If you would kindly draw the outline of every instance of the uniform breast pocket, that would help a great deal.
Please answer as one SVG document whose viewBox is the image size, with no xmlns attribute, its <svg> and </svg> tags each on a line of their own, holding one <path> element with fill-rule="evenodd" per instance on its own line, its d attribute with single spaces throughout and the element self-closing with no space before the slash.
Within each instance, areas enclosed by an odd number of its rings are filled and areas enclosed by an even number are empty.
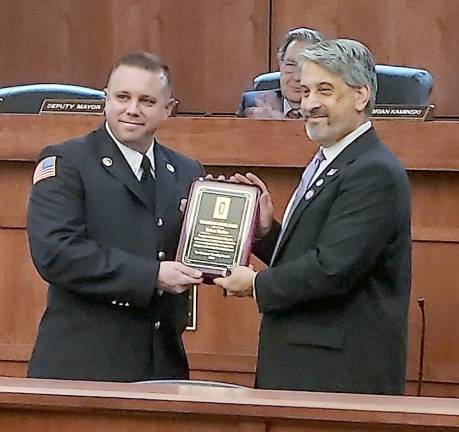
<svg viewBox="0 0 459 432">
<path fill-rule="evenodd" d="M 344 348 L 345 340 L 345 334 L 344 329 L 335 327 L 328 327 L 317 325 L 311 325 L 297 324 L 290 327 L 287 334 L 287 343 L 294 345 L 308 345 L 332 349 L 341 350 Z"/>
</svg>

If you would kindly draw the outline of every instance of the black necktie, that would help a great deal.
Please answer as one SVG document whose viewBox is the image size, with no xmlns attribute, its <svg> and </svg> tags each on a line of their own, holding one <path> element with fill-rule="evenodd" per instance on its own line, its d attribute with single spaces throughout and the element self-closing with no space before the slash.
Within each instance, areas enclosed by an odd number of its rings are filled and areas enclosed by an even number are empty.
<svg viewBox="0 0 459 432">
<path fill-rule="evenodd" d="M 141 166 L 143 171 L 140 182 L 149 198 L 150 198 L 153 204 L 155 203 L 155 180 L 151 173 L 151 163 L 149 158 L 145 155 L 143 155 Z"/>
</svg>

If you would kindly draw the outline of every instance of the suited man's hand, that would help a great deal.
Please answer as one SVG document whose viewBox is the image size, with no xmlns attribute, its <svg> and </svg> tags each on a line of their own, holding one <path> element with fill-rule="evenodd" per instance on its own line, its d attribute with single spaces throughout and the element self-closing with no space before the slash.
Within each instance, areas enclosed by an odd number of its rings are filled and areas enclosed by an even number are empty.
<svg viewBox="0 0 459 432">
<path fill-rule="evenodd" d="M 272 199 L 265 183 L 257 176 L 251 173 L 247 173 L 245 176 L 241 174 L 237 173 L 230 177 L 230 180 L 248 184 L 254 184 L 260 187 L 262 193 L 260 197 L 259 204 L 260 206 L 259 223 L 257 228 L 256 237 L 260 239 L 266 236 L 266 234 L 270 231 L 272 226 L 274 209 Z"/>
<path fill-rule="evenodd" d="M 231 268 L 231 275 L 224 278 L 220 277 L 213 280 L 214 284 L 218 285 L 225 289 L 228 295 L 232 295 L 240 297 L 252 296 L 253 292 L 253 280 L 255 273 L 251 264 L 249 267 L 240 266 Z"/>
<path fill-rule="evenodd" d="M 160 263 L 157 283 L 158 287 L 165 291 L 174 294 L 179 294 L 189 289 L 194 284 L 198 284 L 203 281 L 202 272 L 184 265 L 181 263 L 173 261 L 164 261 Z"/>
</svg>

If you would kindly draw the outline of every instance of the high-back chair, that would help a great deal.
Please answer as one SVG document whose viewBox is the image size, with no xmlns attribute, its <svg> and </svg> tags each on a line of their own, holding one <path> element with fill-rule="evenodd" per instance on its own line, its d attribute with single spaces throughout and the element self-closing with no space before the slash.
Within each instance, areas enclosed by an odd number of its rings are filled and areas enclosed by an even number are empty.
<svg viewBox="0 0 459 432">
<path fill-rule="evenodd" d="M 74 99 L 89 100 L 105 100 L 105 95 L 103 91 L 82 86 L 66 84 L 32 84 L 28 85 L 22 85 L 0 88 L 0 113 L 29 114 L 39 114 L 44 100 L 48 99 L 59 100 Z"/>
</svg>

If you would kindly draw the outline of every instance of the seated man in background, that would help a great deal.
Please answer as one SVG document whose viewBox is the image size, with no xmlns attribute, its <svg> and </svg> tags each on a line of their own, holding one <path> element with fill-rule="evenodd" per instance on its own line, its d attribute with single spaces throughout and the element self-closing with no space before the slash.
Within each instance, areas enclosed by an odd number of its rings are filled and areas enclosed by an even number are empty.
<svg viewBox="0 0 459 432">
<path fill-rule="evenodd" d="M 247 117 L 259 119 L 281 119 L 288 118 L 295 119 L 302 118 L 300 107 L 301 100 L 300 79 L 300 72 L 298 67 L 299 53 L 304 49 L 324 39 L 324 36 L 318 31 L 306 28 L 298 28 L 287 32 L 278 50 L 278 58 L 280 73 L 280 89 L 255 92 L 242 98 L 241 104 L 236 114 L 242 117 Z"/>
<path fill-rule="evenodd" d="M 188 379 L 188 364 L 181 337 L 187 322 L 188 287 L 202 281 L 201 272 L 174 261 L 182 222 L 181 199 L 186 198 L 191 180 L 204 174 L 201 164 L 160 144 L 155 138 L 156 129 L 170 116 L 173 104 L 169 69 L 158 57 L 141 52 L 127 55 L 120 59 L 111 72 L 106 89 L 105 124 L 84 137 L 46 148 L 42 151 L 34 174 L 27 226 L 32 258 L 39 273 L 49 284 L 46 310 L 40 324 L 37 340 L 29 365 L 28 376 L 38 378 L 120 381 L 138 381 L 156 379 Z"/>
</svg>

